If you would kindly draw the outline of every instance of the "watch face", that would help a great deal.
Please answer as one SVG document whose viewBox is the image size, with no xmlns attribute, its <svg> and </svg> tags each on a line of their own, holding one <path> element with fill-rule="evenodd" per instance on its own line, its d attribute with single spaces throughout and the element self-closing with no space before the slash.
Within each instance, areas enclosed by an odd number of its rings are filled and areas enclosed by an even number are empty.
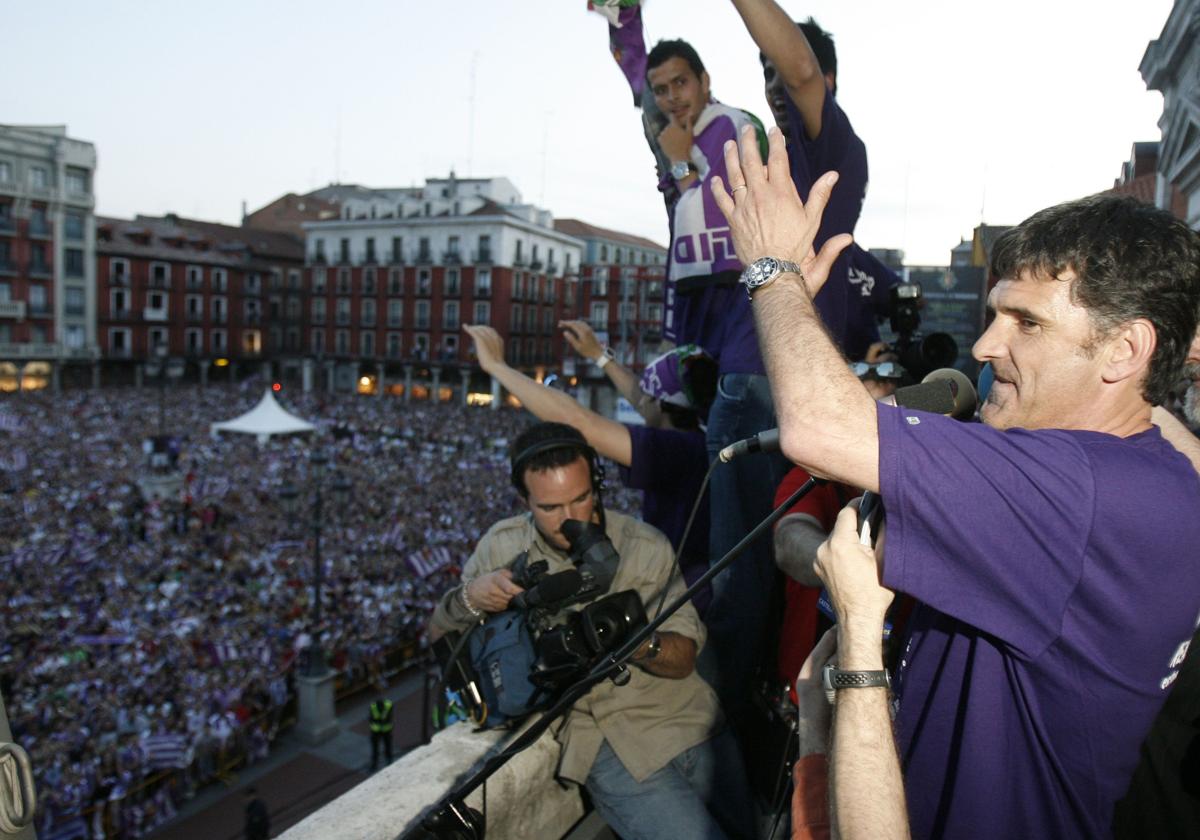
<svg viewBox="0 0 1200 840">
<path fill-rule="evenodd" d="M 671 172 L 673 177 L 676 179 L 683 179 L 689 174 L 690 170 L 687 161 L 682 161 L 673 163 Z"/>
<path fill-rule="evenodd" d="M 753 288 L 760 286 L 767 282 L 779 272 L 780 266 L 776 259 L 769 257 L 765 257 L 757 260 L 748 267 L 747 285 Z"/>
</svg>

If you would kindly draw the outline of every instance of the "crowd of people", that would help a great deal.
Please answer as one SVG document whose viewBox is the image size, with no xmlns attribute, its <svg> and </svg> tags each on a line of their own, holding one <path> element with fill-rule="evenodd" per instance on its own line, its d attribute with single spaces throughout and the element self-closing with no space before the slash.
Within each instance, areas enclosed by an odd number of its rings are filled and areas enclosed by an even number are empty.
<svg viewBox="0 0 1200 840">
<path fill-rule="evenodd" d="M 328 468 L 349 478 L 352 494 L 343 506 L 325 496 L 321 646 L 345 686 L 380 680 L 388 656 L 410 659 L 419 653 L 428 613 L 489 522 L 514 511 L 515 495 L 505 485 L 505 444 L 528 420 L 518 412 L 352 396 L 280 394 L 283 405 L 318 426 L 315 434 L 274 438 L 261 447 L 250 435 L 209 436 L 209 425 L 253 406 L 266 383 L 252 379 L 239 386 L 169 389 L 162 398 L 164 432 L 175 439 L 177 487 L 165 501 L 145 498 L 141 482 L 165 473 L 148 465 L 143 442 L 158 433 L 159 392 L 149 388 L 10 395 L 0 405 L 4 459 L 0 467 L 0 593 L 0 681 L 15 740 L 30 751 L 39 795 L 39 825 L 45 837 L 65 828 L 79 836 L 137 836 L 173 814 L 180 800 L 235 760 L 253 761 L 266 756 L 292 695 L 291 677 L 311 643 L 313 560 L 310 510 L 285 515 L 278 492 L 286 481 L 304 488 L 309 454 L 317 447 L 329 452 Z M 613 490 L 614 506 L 638 504 L 628 492 Z M 144 785 L 169 770 L 172 785 Z"/>
</svg>

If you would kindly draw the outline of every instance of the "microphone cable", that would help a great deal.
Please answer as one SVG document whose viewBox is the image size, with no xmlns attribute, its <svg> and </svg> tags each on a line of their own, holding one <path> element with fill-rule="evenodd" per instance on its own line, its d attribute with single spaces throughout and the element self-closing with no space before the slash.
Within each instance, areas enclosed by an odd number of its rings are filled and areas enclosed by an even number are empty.
<svg viewBox="0 0 1200 840">
<path fill-rule="evenodd" d="M 672 583 L 676 580 L 677 576 L 682 577 L 681 557 L 700 507 L 705 498 L 709 483 L 714 470 L 719 464 L 723 463 L 718 455 L 709 465 L 686 523 L 684 531 L 674 555 L 673 563 L 670 575 L 660 594 L 653 618 L 657 619 L 665 605 L 666 597 Z"/>
</svg>

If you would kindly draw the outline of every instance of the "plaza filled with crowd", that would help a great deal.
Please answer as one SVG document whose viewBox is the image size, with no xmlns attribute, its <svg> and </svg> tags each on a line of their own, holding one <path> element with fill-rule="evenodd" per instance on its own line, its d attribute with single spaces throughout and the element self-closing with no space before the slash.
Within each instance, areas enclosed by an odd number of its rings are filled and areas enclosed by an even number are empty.
<svg viewBox="0 0 1200 840">
<path fill-rule="evenodd" d="M 428 614 L 489 524 L 518 510 L 508 482 L 506 445 L 530 420 L 523 412 L 352 395 L 279 394 L 283 406 L 317 425 L 317 433 L 272 439 L 262 446 L 246 435 L 209 436 L 209 424 L 237 415 L 257 403 L 267 382 L 251 380 L 236 386 L 100 390 L 10 395 L 0 402 L 0 556 L 4 610 L 0 614 L 0 681 L 15 739 L 30 752 L 36 776 L 41 836 L 139 836 L 172 815 L 182 799 L 233 763 L 265 757 L 292 702 L 291 678 L 310 645 L 313 565 L 310 512 L 285 515 L 278 490 L 288 481 L 303 489 L 311 450 L 322 447 L 330 455 L 329 468 L 350 479 L 351 498 L 324 516 L 321 644 L 343 687 L 370 684 L 390 667 L 419 657 Z M 158 432 L 160 398 L 165 433 L 179 439 L 179 490 L 166 502 L 145 501 L 138 483 L 150 473 L 143 441 Z M 616 489 L 608 497 L 615 509 L 637 510 L 634 494 Z"/>
</svg>

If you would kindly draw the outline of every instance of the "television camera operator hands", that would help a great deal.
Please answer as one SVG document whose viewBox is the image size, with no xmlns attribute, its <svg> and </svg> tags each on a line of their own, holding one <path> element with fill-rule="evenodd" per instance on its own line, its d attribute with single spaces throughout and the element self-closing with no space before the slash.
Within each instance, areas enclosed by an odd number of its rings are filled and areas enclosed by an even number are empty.
<svg viewBox="0 0 1200 840">
<path fill-rule="evenodd" d="M 466 597 L 471 606 L 488 613 L 499 613 L 507 609 L 512 598 L 526 590 L 513 581 L 511 570 L 504 568 L 477 577 L 464 586 Z"/>
<path fill-rule="evenodd" d="M 724 148 L 728 185 L 718 176 L 713 178 L 712 189 L 715 201 L 729 224 L 736 252 L 745 266 L 765 256 L 798 263 L 803 272 L 803 281 L 810 297 L 815 296 L 826 280 L 836 257 L 854 240 L 848 233 L 831 237 L 817 254 L 812 251 L 823 213 L 838 178 L 836 171 L 824 173 L 813 186 L 807 204 L 801 201 L 791 178 L 784 136 L 774 125 L 768 132 L 769 156 L 764 166 L 752 127 L 743 128 L 738 143 L 728 141 Z"/>
</svg>

